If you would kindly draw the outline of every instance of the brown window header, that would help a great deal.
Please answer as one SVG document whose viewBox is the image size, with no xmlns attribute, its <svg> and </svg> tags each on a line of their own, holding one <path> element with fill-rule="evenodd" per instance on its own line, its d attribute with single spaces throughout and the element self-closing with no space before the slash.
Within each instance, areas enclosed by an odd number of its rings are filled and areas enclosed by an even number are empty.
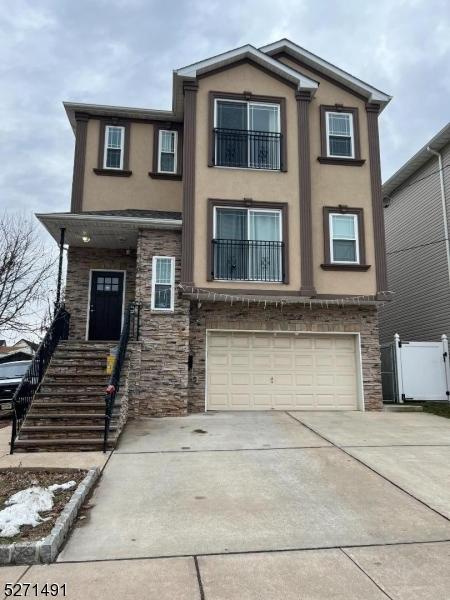
<svg viewBox="0 0 450 600">
<path fill-rule="evenodd" d="M 336 207 L 323 207 L 323 226 L 324 248 L 324 263 L 320 266 L 325 270 L 342 270 L 365 271 L 371 267 L 366 264 L 365 243 L 365 237 L 363 209 L 350 207 L 340 205 Z M 340 214 L 357 215 L 359 261 L 358 263 L 344 263 L 332 262 L 330 250 L 330 214 Z"/>
<path fill-rule="evenodd" d="M 339 104 L 332 106 L 320 105 L 320 123 L 321 145 L 321 156 L 318 157 L 318 161 L 323 164 L 327 164 L 353 166 L 361 166 L 365 163 L 365 159 L 361 159 L 359 123 L 359 112 L 357 107 L 346 107 Z M 340 113 L 338 112 L 352 114 L 353 133 L 354 157 L 348 157 L 328 156 L 327 147 L 327 112 Z"/>
</svg>

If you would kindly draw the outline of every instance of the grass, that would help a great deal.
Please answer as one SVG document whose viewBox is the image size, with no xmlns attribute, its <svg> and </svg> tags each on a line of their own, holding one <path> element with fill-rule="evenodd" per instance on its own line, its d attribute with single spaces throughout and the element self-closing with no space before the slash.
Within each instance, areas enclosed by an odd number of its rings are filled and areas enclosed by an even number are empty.
<svg viewBox="0 0 450 600">
<path fill-rule="evenodd" d="M 424 412 L 450 419 L 450 402 L 436 402 L 429 401 L 425 402 L 414 402 L 414 405 L 421 405 L 423 408 L 423 412 Z"/>
</svg>

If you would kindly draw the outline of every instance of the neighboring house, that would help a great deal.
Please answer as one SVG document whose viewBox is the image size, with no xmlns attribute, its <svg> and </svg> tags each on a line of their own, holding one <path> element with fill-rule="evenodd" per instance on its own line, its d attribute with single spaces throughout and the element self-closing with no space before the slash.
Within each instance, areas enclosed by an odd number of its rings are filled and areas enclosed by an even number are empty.
<svg viewBox="0 0 450 600">
<path fill-rule="evenodd" d="M 0 340 L 0 363 L 24 360 L 30 360 L 33 356 L 37 348 L 38 344 L 25 339 L 22 339 L 10 346 L 7 346 L 5 340 Z"/>
<path fill-rule="evenodd" d="M 71 212 L 37 215 L 58 243 L 62 227 L 69 247 L 65 300 L 70 316 L 70 340 L 90 340 L 118 340 L 125 307 L 134 300 L 141 304 L 139 341 L 132 344 L 128 389 L 131 415 L 178 415 L 205 410 L 376 409 L 382 408 L 377 308 L 387 297 L 378 128 L 378 116 L 391 97 L 285 39 L 257 50 L 250 44 L 174 71 L 172 111 L 65 103 L 66 112 L 76 137 Z"/>
<path fill-rule="evenodd" d="M 412 341 L 439 341 L 442 334 L 450 335 L 450 256 L 448 235 L 450 203 L 450 122 L 411 158 L 390 178 L 382 185 L 385 209 L 388 285 L 393 294 L 393 300 L 380 311 L 380 336 L 383 343 L 391 342 L 396 332 L 402 339 Z"/>
</svg>

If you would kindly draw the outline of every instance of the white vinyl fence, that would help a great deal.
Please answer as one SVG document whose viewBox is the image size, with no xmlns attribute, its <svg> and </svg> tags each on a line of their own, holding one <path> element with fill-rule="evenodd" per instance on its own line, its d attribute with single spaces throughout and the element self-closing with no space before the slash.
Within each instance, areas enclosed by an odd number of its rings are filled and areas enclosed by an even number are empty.
<svg viewBox="0 0 450 600">
<path fill-rule="evenodd" d="M 442 335 L 441 342 L 411 342 L 402 340 L 397 333 L 392 343 L 381 347 L 382 361 L 383 397 L 384 401 L 393 401 L 402 403 L 406 400 L 414 400 L 445 401 L 450 399 L 449 388 L 450 376 L 447 335 Z"/>
</svg>

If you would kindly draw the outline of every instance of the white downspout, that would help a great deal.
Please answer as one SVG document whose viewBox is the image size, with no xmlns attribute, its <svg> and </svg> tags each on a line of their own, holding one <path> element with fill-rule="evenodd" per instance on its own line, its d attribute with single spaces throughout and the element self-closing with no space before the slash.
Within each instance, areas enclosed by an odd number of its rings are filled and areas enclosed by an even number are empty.
<svg viewBox="0 0 450 600">
<path fill-rule="evenodd" d="M 435 150 L 428 146 L 427 151 L 434 155 L 438 158 L 439 174 L 441 193 L 442 210 L 443 214 L 444 225 L 445 243 L 446 247 L 447 261 L 449 282 L 450 284 L 450 247 L 448 225 L 447 211 L 445 191 L 444 177 L 443 172 L 443 165 L 441 153 Z"/>
</svg>

